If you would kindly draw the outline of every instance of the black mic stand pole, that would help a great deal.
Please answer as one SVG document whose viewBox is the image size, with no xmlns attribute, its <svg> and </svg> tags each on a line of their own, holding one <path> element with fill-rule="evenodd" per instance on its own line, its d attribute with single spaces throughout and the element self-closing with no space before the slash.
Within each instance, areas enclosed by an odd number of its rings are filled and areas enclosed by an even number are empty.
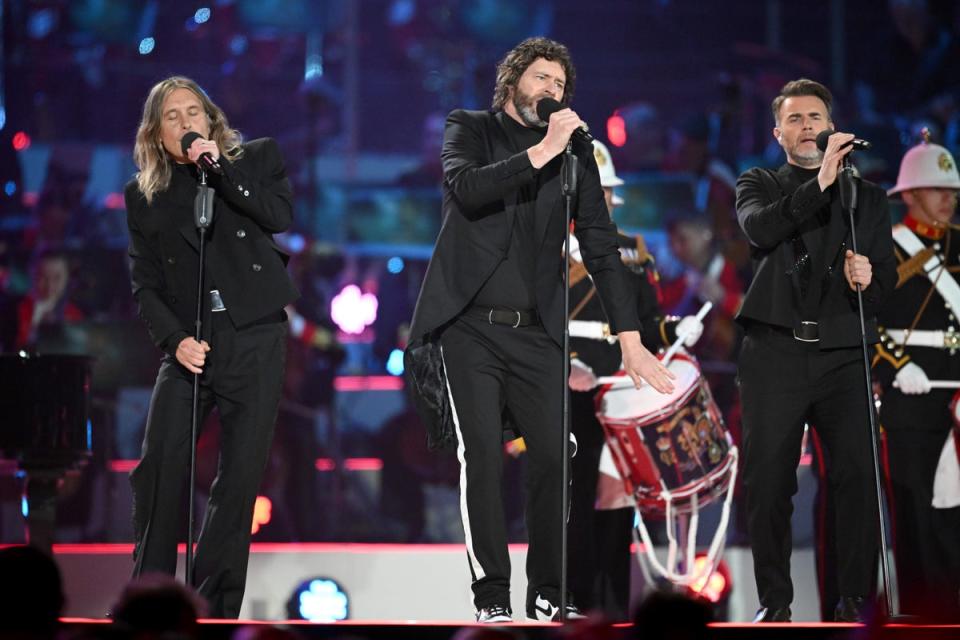
<svg viewBox="0 0 960 640">
<path fill-rule="evenodd" d="M 567 143 L 563 158 L 561 173 L 561 188 L 565 201 L 564 250 L 564 285 L 562 390 L 562 446 L 561 547 L 560 603 L 559 620 L 565 623 L 567 610 L 567 556 L 568 536 L 567 523 L 569 510 L 570 488 L 570 459 L 569 452 L 570 430 L 570 401 L 568 389 L 570 370 L 569 319 L 570 301 L 570 229 L 572 215 L 573 199 L 578 189 L 577 179 L 578 159 L 572 150 L 572 140 Z"/>
<path fill-rule="evenodd" d="M 871 449 L 874 472 L 880 545 L 880 563 L 884 594 L 884 612 L 883 619 L 890 620 L 893 613 L 893 608 L 885 524 L 883 510 L 882 483 L 878 442 L 879 435 L 875 409 L 870 359 L 866 335 L 866 328 L 861 284 L 857 283 L 856 287 L 858 312 L 860 325 L 866 397 L 868 411 Z M 858 204 L 858 179 L 847 155 L 843 159 L 843 166 L 838 175 L 841 205 L 848 215 L 851 235 L 851 247 L 855 255 L 858 251 L 855 227 L 855 214 Z"/>
<path fill-rule="evenodd" d="M 206 233 L 212 222 L 214 190 L 207 186 L 207 173 L 198 166 L 200 181 L 194 203 L 195 224 L 199 232 L 199 259 L 197 297 L 194 338 L 199 344 L 202 339 L 202 318 L 204 302 L 204 282 Z M 194 587 L 195 492 L 197 443 L 199 431 L 199 394 L 200 374 L 194 374 L 192 396 L 190 452 L 190 468 L 188 492 L 188 528 L 185 555 L 185 584 Z"/>
</svg>

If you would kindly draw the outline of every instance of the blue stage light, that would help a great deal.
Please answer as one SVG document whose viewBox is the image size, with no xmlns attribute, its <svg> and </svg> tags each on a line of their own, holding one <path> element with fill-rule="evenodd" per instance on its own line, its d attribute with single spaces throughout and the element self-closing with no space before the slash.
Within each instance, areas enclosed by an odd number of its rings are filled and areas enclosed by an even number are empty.
<svg viewBox="0 0 960 640">
<path fill-rule="evenodd" d="M 398 274 L 402 272 L 405 266 L 404 262 L 402 258 L 398 256 L 394 256 L 389 259 L 386 266 L 388 271 L 392 274 Z"/>
<path fill-rule="evenodd" d="M 202 24 L 206 22 L 210 19 L 211 15 L 211 10 L 207 7 L 200 7 L 195 13 L 193 19 L 196 24 Z"/>
<path fill-rule="evenodd" d="M 5 183 L 4 187 L 4 191 L 7 196 L 13 196 L 17 190 L 17 186 L 15 181 L 10 180 Z"/>
<path fill-rule="evenodd" d="M 146 37 L 140 41 L 138 50 L 141 55 L 146 55 L 150 53 L 154 50 L 155 44 L 155 39 L 152 37 Z"/>
<path fill-rule="evenodd" d="M 229 49 L 233 55 L 240 55 L 246 51 L 248 43 L 247 38 L 243 35 L 236 35 L 230 40 Z"/>
<path fill-rule="evenodd" d="M 294 591 L 287 603 L 287 613 L 293 619 L 302 619 L 317 622 L 331 622 L 348 619 L 349 615 L 349 599 L 347 594 L 337 582 L 329 578 L 323 577 L 318 577 L 303 582 Z"/>
<path fill-rule="evenodd" d="M 21 498 L 21 512 L 23 517 L 26 518 L 29 516 L 29 507 L 26 496 L 24 494 Z"/>
<path fill-rule="evenodd" d="M 6 113 L 5 108 L 4 106 L 0 106 L 0 130 L 1 130 L 5 127 L 6 121 Z"/>
<path fill-rule="evenodd" d="M 28 20 L 28 32 L 30 36 L 35 39 L 42 39 L 52 31 L 56 24 L 56 16 L 52 9 L 39 9 L 32 13 Z"/>
<path fill-rule="evenodd" d="M 395 349 L 391 351 L 386 364 L 386 369 L 389 374 L 396 376 L 400 376 L 404 373 L 403 352 L 401 349 Z"/>
</svg>

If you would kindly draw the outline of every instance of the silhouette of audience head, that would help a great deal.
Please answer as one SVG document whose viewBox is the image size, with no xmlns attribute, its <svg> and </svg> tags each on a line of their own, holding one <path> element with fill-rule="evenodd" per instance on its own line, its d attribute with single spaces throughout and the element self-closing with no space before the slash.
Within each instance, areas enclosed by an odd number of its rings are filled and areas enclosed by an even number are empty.
<svg viewBox="0 0 960 640">
<path fill-rule="evenodd" d="M 692 599 L 682 594 L 656 591 L 649 596 L 638 606 L 634 614 L 633 638 L 648 640 L 706 640 L 708 636 L 708 625 L 713 619 L 712 611 L 706 603 Z"/>
<path fill-rule="evenodd" d="M 132 581 L 125 587 L 112 609 L 111 615 L 115 626 L 134 636 L 194 637 L 197 630 L 197 618 L 205 614 L 206 606 L 203 600 L 193 591 L 170 576 L 159 574 L 143 576 Z"/>
<path fill-rule="evenodd" d="M 51 556 L 36 548 L 28 546 L 15 546 L 0 550 L 0 634 L 4 637 L 39 638 L 54 637 L 59 624 L 58 619 L 65 602 L 59 569 Z"/>
</svg>

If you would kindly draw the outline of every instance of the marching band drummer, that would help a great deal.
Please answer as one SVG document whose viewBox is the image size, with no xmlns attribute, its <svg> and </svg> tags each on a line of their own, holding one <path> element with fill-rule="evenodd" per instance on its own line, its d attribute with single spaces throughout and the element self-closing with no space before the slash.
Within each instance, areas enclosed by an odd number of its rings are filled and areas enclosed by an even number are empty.
<svg viewBox="0 0 960 640">
<path fill-rule="evenodd" d="M 605 437 L 595 413 L 594 398 L 598 375 L 610 375 L 621 367 L 620 345 L 603 339 L 606 317 L 577 251 L 572 243 L 571 284 L 571 369 L 570 388 L 571 430 L 577 441 L 577 452 L 572 462 L 571 508 L 568 529 L 568 583 L 573 599 L 582 610 L 602 610 L 609 619 L 626 620 L 629 612 L 630 543 L 634 514 L 633 507 L 605 510 L 595 509 L 599 463 Z M 659 305 L 659 275 L 642 236 L 628 236 L 618 233 L 622 261 L 631 273 L 638 300 L 637 312 L 642 326 L 641 336 L 646 347 L 654 352 L 661 347 L 669 347 L 679 333 L 685 335 L 684 344 L 692 347 L 703 332 L 703 324 L 693 316 L 682 318 L 662 315 Z M 607 206 L 610 213 L 625 202 L 613 190 L 625 183 L 616 174 L 609 151 L 603 143 L 594 140 L 594 153 Z M 594 338 L 583 337 L 593 329 Z"/>
<path fill-rule="evenodd" d="M 931 389 L 931 380 L 960 381 L 960 333 L 956 315 L 960 305 L 960 287 L 956 278 L 960 267 L 960 232 L 950 221 L 956 209 L 960 179 L 954 158 L 946 148 L 925 141 L 904 154 L 896 185 L 887 194 L 900 196 L 906 205 L 906 216 L 892 229 L 898 264 L 897 287 L 879 314 L 882 342 L 876 345 L 873 363 L 877 379 L 884 385 L 880 421 L 886 433 L 889 464 L 890 499 L 894 520 L 894 547 L 901 612 L 928 618 L 960 621 L 960 483 L 935 488 L 938 464 L 957 463 L 951 428 L 954 423 L 949 406 L 955 389 Z"/>
</svg>

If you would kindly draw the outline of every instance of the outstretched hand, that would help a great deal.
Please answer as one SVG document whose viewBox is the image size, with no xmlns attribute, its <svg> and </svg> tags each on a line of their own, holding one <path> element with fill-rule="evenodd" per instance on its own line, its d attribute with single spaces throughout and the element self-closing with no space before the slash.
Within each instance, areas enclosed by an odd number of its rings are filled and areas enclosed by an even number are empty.
<svg viewBox="0 0 960 640">
<path fill-rule="evenodd" d="M 666 368 L 658 358 L 643 346 L 638 331 L 626 331 L 618 334 L 623 360 L 624 369 L 634 382 L 636 388 L 640 388 L 644 382 L 650 384 L 653 388 L 662 393 L 672 393 L 674 389 L 672 381 L 676 376 Z"/>
</svg>

